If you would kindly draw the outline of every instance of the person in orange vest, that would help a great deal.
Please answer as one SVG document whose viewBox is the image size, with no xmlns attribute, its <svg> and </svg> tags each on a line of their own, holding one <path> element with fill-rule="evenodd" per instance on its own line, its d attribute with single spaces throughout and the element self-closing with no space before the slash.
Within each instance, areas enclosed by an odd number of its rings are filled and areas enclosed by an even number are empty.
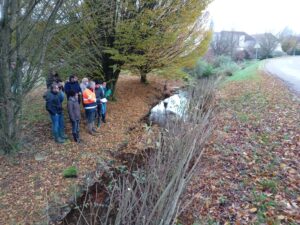
<svg viewBox="0 0 300 225">
<path fill-rule="evenodd" d="M 96 101 L 95 86 L 95 82 L 91 81 L 88 85 L 86 89 L 84 90 L 82 94 L 83 98 L 83 103 L 85 110 L 87 122 L 88 133 L 92 135 L 97 132 L 94 126 L 96 115 L 97 105 Z"/>
</svg>

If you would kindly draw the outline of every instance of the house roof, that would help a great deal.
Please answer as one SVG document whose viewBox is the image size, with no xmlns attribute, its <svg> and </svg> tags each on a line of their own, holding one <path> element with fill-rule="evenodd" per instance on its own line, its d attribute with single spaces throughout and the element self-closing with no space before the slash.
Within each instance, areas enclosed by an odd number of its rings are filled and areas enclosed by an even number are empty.
<svg viewBox="0 0 300 225">
<path fill-rule="evenodd" d="M 245 41 L 256 41 L 256 39 L 250 35 L 245 32 L 241 31 L 220 31 L 222 32 L 217 32 L 215 33 L 224 34 L 228 34 L 226 33 L 231 34 L 233 34 L 237 36 L 245 36 Z"/>
<path fill-rule="evenodd" d="M 278 38 L 276 37 L 271 33 L 265 33 L 261 34 L 255 34 L 251 36 L 254 37 L 256 40 L 262 38 L 266 35 L 272 36 L 275 40 L 276 39 Z"/>
</svg>

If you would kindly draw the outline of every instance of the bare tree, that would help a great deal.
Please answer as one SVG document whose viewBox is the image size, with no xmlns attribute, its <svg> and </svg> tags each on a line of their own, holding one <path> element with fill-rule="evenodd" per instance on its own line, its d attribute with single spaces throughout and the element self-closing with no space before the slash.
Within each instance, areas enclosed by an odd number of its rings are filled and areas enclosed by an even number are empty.
<svg viewBox="0 0 300 225">
<path fill-rule="evenodd" d="M 0 34 L 0 91 L 0 148 L 7 153 L 14 149 L 17 149 L 20 143 L 20 138 L 22 119 L 23 98 L 31 90 L 40 78 L 40 71 L 45 58 L 47 44 L 51 38 L 53 31 L 53 26 L 57 22 L 56 17 L 63 0 L 0 0 L 0 25 L 1 29 Z"/>
<path fill-rule="evenodd" d="M 239 36 L 234 34 L 236 33 L 233 31 L 221 31 L 223 32 L 215 33 L 213 39 L 211 43 L 211 48 L 212 48 L 215 55 L 227 55 L 233 57 L 235 50 L 238 46 L 239 42 Z"/>
<path fill-rule="evenodd" d="M 263 33 L 265 34 L 255 36 L 260 46 L 260 57 L 263 58 L 267 58 L 272 57 L 272 54 L 277 47 L 279 41 L 273 34 L 269 33 Z"/>
</svg>

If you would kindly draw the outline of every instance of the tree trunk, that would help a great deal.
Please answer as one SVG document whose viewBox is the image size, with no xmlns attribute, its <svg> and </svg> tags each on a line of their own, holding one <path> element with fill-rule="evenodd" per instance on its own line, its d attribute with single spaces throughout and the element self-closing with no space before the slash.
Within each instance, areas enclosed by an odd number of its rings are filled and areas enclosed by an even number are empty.
<svg viewBox="0 0 300 225">
<path fill-rule="evenodd" d="M 55 21 L 55 16 L 63 0 L 59 0 L 51 6 L 53 7 L 45 28 L 40 32 L 41 36 L 34 35 L 35 44 L 32 42 L 33 38 L 32 35 L 34 31 L 38 27 L 38 23 L 31 24 L 31 16 L 38 4 L 35 0 L 28 1 L 31 10 L 26 11 L 25 15 L 21 14 L 21 1 L 15 0 L 3 0 L 0 22 L 0 78 L 0 149 L 7 153 L 18 149 L 21 142 L 21 137 L 22 119 L 21 121 L 23 102 L 24 96 L 33 88 L 39 76 L 40 66 L 43 60 L 42 54 L 47 46 L 46 40 L 51 30 L 47 28 Z M 24 58 L 29 66 L 25 72 L 21 71 L 24 67 Z M 40 10 L 41 16 L 45 15 L 45 10 L 41 9 Z M 44 4 L 44 9 L 49 6 Z M 24 73 L 26 74 L 26 79 L 24 79 Z"/>
<path fill-rule="evenodd" d="M 147 78 L 147 72 L 146 72 L 143 70 L 138 71 L 140 72 L 140 79 L 141 83 L 146 84 L 148 83 Z"/>
<path fill-rule="evenodd" d="M 14 97 L 11 90 L 12 86 L 11 84 L 13 73 L 11 65 L 12 61 L 12 56 L 10 52 L 11 46 L 11 38 L 12 40 L 11 31 L 11 23 L 12 19 L 9 15 L 9 9 L 13 12 L 15 11 L 13 2 L 8 3 L 6 0 L 5 8 L 3 10 L 3 17 L 1 23 L 0 46 L 0 52 L 1 56 L 0 61 L 0 72 L 1 76 L 0 83 L 0 109 L 0 147 L 5 153 L 9 153 L 11 149 L 15 148 L 16 144 L 16 133 L 15 127 L 16 121 L 14 117 L 14 111 L 15 106 Z"/>
</svg>

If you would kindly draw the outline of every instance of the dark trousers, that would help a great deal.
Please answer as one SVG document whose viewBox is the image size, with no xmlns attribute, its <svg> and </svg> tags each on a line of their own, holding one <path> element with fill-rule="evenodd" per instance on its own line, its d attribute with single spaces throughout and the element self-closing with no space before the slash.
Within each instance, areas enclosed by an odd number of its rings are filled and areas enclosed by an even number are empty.
<svg viewBox="0 0 300 225">
<path fill-rule="evenodd" d="M 75 120 L 77 121 L 71 121 L 72 125 L 72 133 L 75 134 L 79 134 L 80 120 Z"/>
<path fill-rule="evenodd" d="M 85 109 L 86 117 L 88 125 L 89 124 L 94 122 L 95 120 L 96 108 L 92 109 Z"/>
<path fill-rule="evenodd" d="M 97 104 L 97 112 L 96 116 L 97 118 L 101 118 L 102 110 L 102 104 Z"/>
</svg>

